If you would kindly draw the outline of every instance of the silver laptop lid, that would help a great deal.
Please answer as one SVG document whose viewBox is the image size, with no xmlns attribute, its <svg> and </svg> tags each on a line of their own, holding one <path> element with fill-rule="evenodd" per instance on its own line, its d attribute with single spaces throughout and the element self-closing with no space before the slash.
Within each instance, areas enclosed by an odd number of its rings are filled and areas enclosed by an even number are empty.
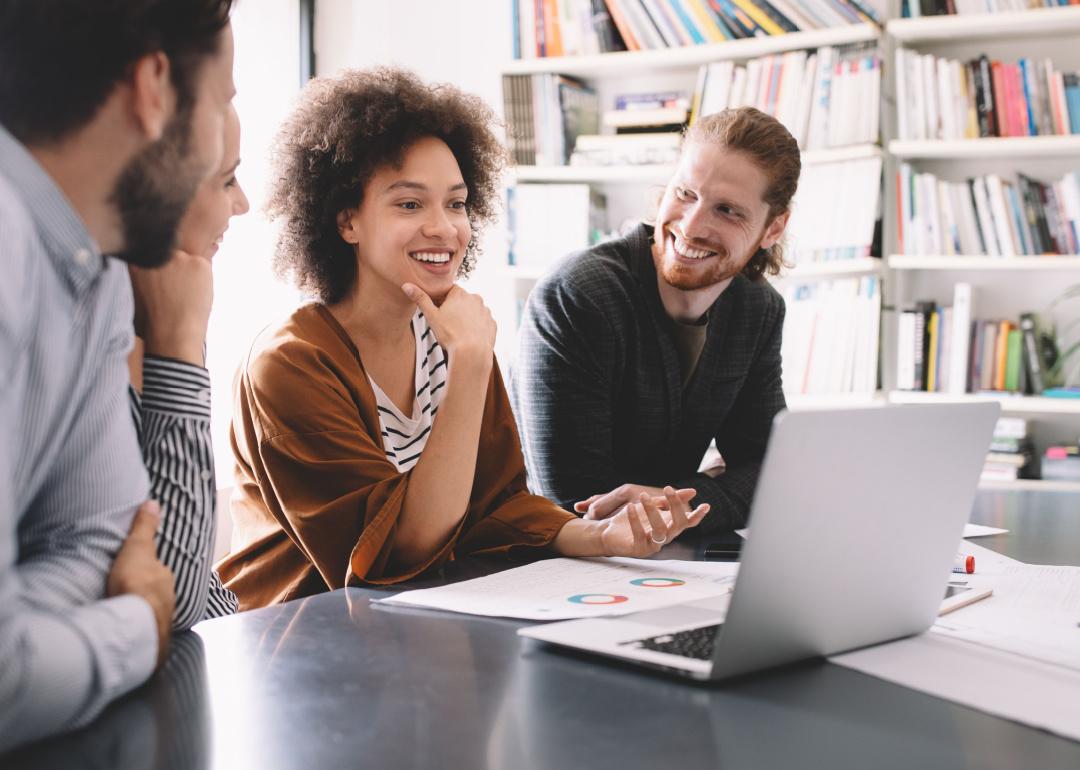
<svg viewBox="0 0 1080 770">
<path fill-rule="evenodd" d="M 965 523 L 971 511 L 978 480 L 1000 408 L 995 402 L 960 404 L 902 405 L 780 413 L 775 420 L 752 507 L 749 541 L 744 546 L 736 589 L 715 652 L 712 677 L 720 678 L 818 655 L 826 655 L 920 632 L 932 624 Z"/>
</svg>

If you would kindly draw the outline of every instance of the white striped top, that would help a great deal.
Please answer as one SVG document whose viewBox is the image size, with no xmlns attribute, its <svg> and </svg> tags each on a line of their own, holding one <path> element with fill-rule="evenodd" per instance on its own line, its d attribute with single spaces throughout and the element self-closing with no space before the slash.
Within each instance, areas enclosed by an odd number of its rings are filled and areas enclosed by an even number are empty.
<svg viewBox="0 0 1080 770">
<path fill-rule="evenodd" d="M 369 375 L 369 380 L 374 391 L 380 419 L 384 449 L 388 458 L 400 472 L 408 471 L 418 462 L 432 428 L 434 418 L 445 394 L 445 387 L 447 380 L 447 361 L 445 353 L 421 312 L 417 311 L 411 322 L 416 340 L 416 357 L 414 381 L 416 395 L 414 401 L 411 415 L 405 416 Z"/>
</svg>

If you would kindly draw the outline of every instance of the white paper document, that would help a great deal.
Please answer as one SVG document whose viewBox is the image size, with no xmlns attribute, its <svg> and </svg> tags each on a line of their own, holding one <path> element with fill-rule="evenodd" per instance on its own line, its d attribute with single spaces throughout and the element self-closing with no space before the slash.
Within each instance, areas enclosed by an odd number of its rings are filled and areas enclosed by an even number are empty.
<svg viewBox="0 0 1080 770">
<path fill-rule="evenodd" d="M 1077 695 L 1080 691 L 1080 672 L 999 650 L 933 633 L 922 635 L 831 657 L 831 662 L 916 690 L 1075 740 L 1080 740 L 1080 711 L 1077 707 Z"/>
<path fill-rule="evenodd" d="M 970 523 L 966 523 L 962 537 L 969 538 L 1003 534 L 1007 533 L 1009 530 L 1005 529 L 976 524 Z"/>
<path fill-rule="evenodd" d="M 1030 565 L 1017 562 L 989 565 L 985 572 L 976 555 L 976 574 L 963 576 L 971 587 L 992 587 L 993 595 L 984 600 L 939 619 L 931 630 L 936 633 L 985 645 L 1080 671 L 1080 567 L 1037 565 Z"/>
<path fill-rule="evenodd" d="M 664 607 L 730 592 L 738 569 L 738 563 L 667 560 L 648 560 L 617 557 L 579 559 L 561 558 L 549 559 L 479 578 L 434 588 L 408 591 L 373 602 L 438 609 L 469 614 L 536 620 L 556 620 L 616 615 Z"/>
</svg>

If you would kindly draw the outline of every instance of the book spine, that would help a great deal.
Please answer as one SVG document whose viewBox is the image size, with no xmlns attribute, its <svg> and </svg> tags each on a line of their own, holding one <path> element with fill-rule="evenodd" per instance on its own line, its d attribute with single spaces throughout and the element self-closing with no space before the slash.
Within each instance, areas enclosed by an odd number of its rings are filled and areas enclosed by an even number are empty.
<svg viewBox="0 0 1080 770">
<path fill-rule="evenodd" d="M 1004 391 L 1005 387 L 1008 345 L 1008 338 L 1011 325 L 1009 321 L 1001 321 L 999 324 L 996 339 L 996 347 L 994 355 L 994 372 L 993 389 L 999 391 Z"/>
<path fill-rule="evenodd" d="M 1021 334 L 1019 330 L 1010 328 L 1007 336 L 1004 390 L 1011 392 L 1018 392 L 1020 388 L 1021 348 Z"/>
<path fill-rule="evenodd" d="M 934 393 L 937 389 L 937 372 L 939 349 L 939 328 L 941 315 L 940 310 L 936 309 L 931 313 L 928 325 L 928 331 L 929 353 L 927 367 L 926 390 Z"/>
<path fill-rule="evenodd" d="M 1045 387 L 1045 368 L 1036 336 L 1036 330 L 1034 318 L 1031 314 L 1023 314 L 1020 318 L 1020 328 L 1022 335 L 1024 364 L 1026 368 L 1030 390 L 1036 395 L 1041 394 Z"/>
<path fill-rule="evenodd" d="M 701 44 L 706 42 L 706 37 L 704 33 L 698 26 L 693 18 L 691 17 L 689 9 L 686 4 L 688 0 L 667 0 L 667 1 L 673 12 L 679 25 L 685 30 L 689 38 L 689 44 Z"/>
<path fill-rule="evenodd" d="M 641 46 L 629 23 L 621 4 L 620 0 L 604 0 L 609 14 L 627 50 L 632 51 L 640 50 Z"/>
<path fill-rule="evenodd" d="M 740 9 L 755 22 L 755 24 L 769 35 L 777 35 L 784 34 L 784 30 L 777 24 L 761 9 L 749 0 L 732 0 L 735 6 Z"/>
<path fill-rule="evenodd" d="M 951 354 L 950 358 L 949 393 L 962 394 L 968 391 L 968 373 L 970 332 L 973 312 L 973 293 L 971 283 L 960 282 L 954 285 Z"/>
</svg>

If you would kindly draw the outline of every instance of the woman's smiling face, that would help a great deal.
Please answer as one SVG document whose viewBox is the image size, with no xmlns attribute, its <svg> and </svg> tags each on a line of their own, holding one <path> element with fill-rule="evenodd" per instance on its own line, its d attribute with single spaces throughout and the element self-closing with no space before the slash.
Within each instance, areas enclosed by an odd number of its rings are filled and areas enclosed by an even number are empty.
<svg viewBox="0 0 1080 770">
<path fill-rule="evenodd" d="M 235 109 L 230 106 L 226 116 L 224 128 L 224 151 L 222 165 L 203 182 L 197 191 L 178 229 L 177 243 L 180 249 L 190 254 L 212 259 L 220 246 L 222 239 L 232 217 L 247 212 L 250 204 L 236 177 L 236 170 L 240 161 L 240 123 Z"/>
<path fill-rule="evenodd" d="M 355 245 L 358 256 L 358 283 L 382 282 L 387 290 L 399 293 L 402 284 L 409 282 L 418 286 L 438 304 L 454 284 L 472 235 L 466 204 L 468 191 L 456 159 L 446 143 L 436 137 L 423 137 L 405 151 L 400 167 L 384 166 L 377 169 L 365 186 L 361 204 L 357 209 L 343 212 L 339 219 L 339 230 L 346 241 Z"/>
</svg>

